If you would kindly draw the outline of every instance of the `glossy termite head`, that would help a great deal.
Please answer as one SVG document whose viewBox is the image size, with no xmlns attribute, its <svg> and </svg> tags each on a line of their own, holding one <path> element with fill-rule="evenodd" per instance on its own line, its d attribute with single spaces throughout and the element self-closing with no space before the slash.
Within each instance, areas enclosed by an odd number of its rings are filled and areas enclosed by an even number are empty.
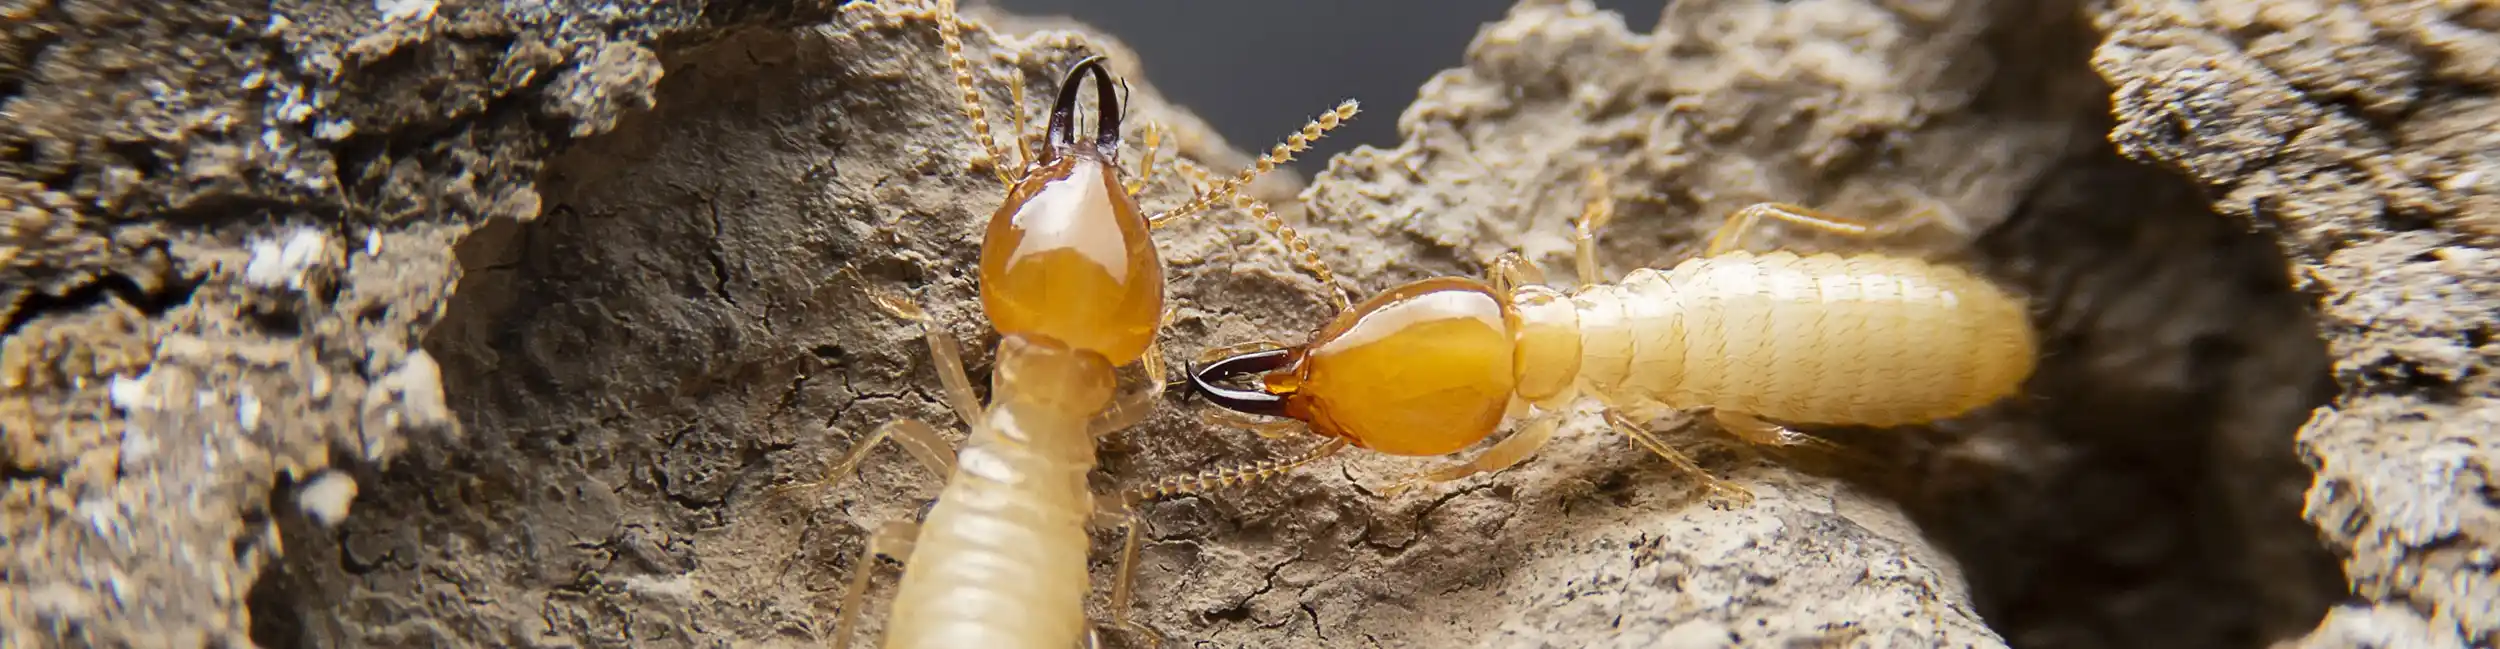
<svg viewBox="0 0 2500 649">
<path fill-rule="evenodd" d="M 1138 360 L 1153 340 L 1163 308 L 1164 279 L 1147 220 L 1124 188 L 1117 160 L 1121 111 L 1111 78 L 1098 55 L 1079 60 L 1064 79 L 1050 114 L 1045 144 L 987 224 L 979 270 L 983 307 L 1000 334 L 1047 338 L 1076 349 L 1098 352 L 1115 367 Z M 1074 132 L 1079 87 L 1088 72 L 1095 78 L 1099 111 L 1093 140 L 1078 139 Z"/>
<path fill-rule="evenodd" d="M 1346 440 L 1359 447 L 1393 455 L 1422 456 L 1454 453 L 1498 430 L 1515 401 L 1546 403 L 1568 397 L 1581 355 L 1576 315 L 1567 298 L 1545 287 L 1527 286 L 1507 291 L 1464 277 L 1440 277 L 1413 282 L 1387 291 L 1345 311 L 1299 346 L 1247 352 L 1212 362 L 1189 372 L 1193 386 L 1214 404 L 1243 413 L 1285 417 L 1306 422 L 1315 433 Z"/>
</svg>

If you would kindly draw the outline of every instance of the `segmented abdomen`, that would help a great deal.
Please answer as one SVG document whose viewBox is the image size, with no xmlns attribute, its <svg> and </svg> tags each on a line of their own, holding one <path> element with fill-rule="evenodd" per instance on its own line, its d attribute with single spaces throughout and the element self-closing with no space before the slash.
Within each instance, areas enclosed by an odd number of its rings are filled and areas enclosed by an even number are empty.
<svg viewBox="0 0 2500 649">
<path fill-rule="evenodd" d="M 1085 634 L 1084 602 L 1090 586 L 1087 570 L 1090 545 L 1083 526 L 1094 508 L 1083 477 L 1093 464 L 1093 447 L 1084 422 L 1018 408 L 993 406 L 985 426 L 976 427 L 940 499 L 927 516 L 903 575 L 884 636 L 887 648 L 948 649 L 967 647 L 1065 649 L 1078 646 Z"/>
<path fill-rule="evenodd" d="M 1799 423 L 1898 425 L 1952 417 L 2012 394 L 2034 369 L 2036 343 L 2023 302 L 1964 270 L 1884 255 L 1802 257 L 1784 252 L 1761 255 L 1735 253 L 1687 261 L 1667 271 L 1635 270 L 1619 284 L 1578 294 L 1584 340 L 1583 380 L 1609 399 L 1640 395 L 1679 408 L 1706 406 Z"/>
</svg>

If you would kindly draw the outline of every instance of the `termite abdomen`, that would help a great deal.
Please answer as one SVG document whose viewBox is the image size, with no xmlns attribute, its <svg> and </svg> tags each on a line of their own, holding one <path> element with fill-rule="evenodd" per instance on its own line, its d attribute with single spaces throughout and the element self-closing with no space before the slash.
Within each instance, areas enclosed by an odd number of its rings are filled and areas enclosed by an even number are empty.
<svg viewBox="0 0 2500 649">
<path fill-rule="evenodd" d="M 1890 426 L 1952 417 L 2013 394 L 2034 367 L 2034 337 L 2023 302 L 1964 270 L 1906 258 L 1872 255 L 1802 257 L 1784 252 L 1756 255 L 1739 252 L 1685 262 L 1668 271 L 1637 271 L 1617 285 L 1590 289 L 1575 297 L 1583 312 L 1612 309 L 1628 315 L 1609 328 L 1584 317 L 1584 344 L 1593 350 L 1630 347 L 1629 362 L 1609 367 L 1589 359 L 1583 362 L 1584 381 L 1638 394 L 1678 408 L 1707 407 L 1796 423 Z"/>
</svg>

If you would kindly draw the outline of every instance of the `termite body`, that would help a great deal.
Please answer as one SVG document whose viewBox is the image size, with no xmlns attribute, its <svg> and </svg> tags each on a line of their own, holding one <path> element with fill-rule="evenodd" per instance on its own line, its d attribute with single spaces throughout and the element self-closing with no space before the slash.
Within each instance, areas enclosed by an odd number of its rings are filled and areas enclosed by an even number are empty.
<svg viewBox="0 0 2500 649">
<path fill-rule="evenodd" d="M 872 535 L 845 591 L 834 632 L 836 647 L 847 646 L 863 602 L 874 555 L 892 556 L 905 564 L 882 640 L 887 648 L 1023 647 L 1067 649 L 1089 638 L 1084 608 L 1091 543 L 1085 527 L 1102 516 L 1127 521 L 1125 509 L 1099 507 L 1085 477 L 1096 466 L 1095 439 L 1138 422 L 1166 387 L 1156 336 L 1165 314 L 1163 269 L 1150 230 L 1228 199 L 1289 239 L 1296 240 L 1262 203 L 1234 193 L 1256 175 L 1271 170 L 1356 111 L 1351 101 L 1317 120 L 1245 171 L 1201 191 L 1176 209 L 1149 218 L 1136 203 L 1153 168 L 1156 132 L 1149 130 L 1145 173 L 1134 183 L 1123 182 L 1119 160 L 1121 108 L 1100 55 L 1071 66 L 1053 105 L 1042 145 L 1015 174 L 998 168 L 1008 193 L 985 228 L 979 272 L 982 307 L 1001 336 L 992 377 L 992 400 L 985 408 L 972 390 L 955 340 L 907 298 L 870 288 L 872 302 L 923 327 L 949 407 L 971 428 L 960 451 L 925 423 L 904 418 L 876 428 L 820 481 L 792 485 L 794 489 L 819 488 L 851 473 L 878 443 L 892 438 L 947 483 L 920 522 L 889 521 Z M 973 129 L 993 162 L 1006 158 L 990 138 L 950 2 L 941 2 L 940 30 Z M 1074 135 L 1078 90 L 1087 73 L 1096 81 L 1098 113 L 1093 140 Z M 1150 639 L 1156 635 L 1127 619 L 1125 588 L 1114 593 L 1115 624 Z M 1141 363 L 1148 377 L 1140 388 L 1122 392 L 1116 368 Z"/>
<path fill-rule="evenodd" d="M 1866 237 L 1886 231 L 1789 204 L 1761 203 L 1732 212 L 1701 255 L 1664 270 L 1643 268 L 1611 284 L 1599 276 L 1593 241 L 1612 211 L 1601 177 L 1591 174 L 1591 198 L 1575 233 L 1580 286 L 1568 292 L 1538 285 L 1539 273 L 1515 252 L 1496 259 L 1487 282 L 1458 276 L 1427 279 L 1395 287 L 1341 314 L 1299 346 L 1256 344 L 1210 353 L 1231 355 L 1189 370 L 1192 385 L 1213 402 L 1235 412 L 1287 418 L 1344 444 L 1404 457 L 1453 454 L 1491 436 L 1507 422 L 1525 419 L 1519 431 L 1467 463 L 1411 477 L 1390 490 L 1504 469 L 1530 456 L 1550 438 L 1567 406 L 1584 395 L 1600 401 L 1611 427 L 1733 497 L 1745 498 L 1648 433 L 1645 425 L 1668 412 L 1707 409 L 1727 431 L 1752 444 L 1783 445 L 1814 442 L 1782 424 L 1901 425 L 1955 417 L 2016 393 L 2035 367 L 2037 342 L 2024 301 L 1966 270 L 1907 257 L 1878 254 L 1749 253 L 1736 248 L 1742 233 L 1765 218 Z"/>
<path fill-rule="evenodd" d="M 1095 505 L 1085 476 L 1095 466 L 1094 435 L 1121 422 L 1096 423 L 1099 415 L 1118 410 L 1115 400 L 1141 408 L 1157 388 L 1120 396 L 1115 368 L 1145 359 L 1162 306 L 1162 274 L 1142 216 L 1117 184 L 1116 134 L 1094 141 L 1076 140 L 1070 132 L 1077 85 L 1090 69 L 1109 99 L 1108 78 L 1093 58 L 1072 68 L 1053 111 L 1041 153 L 1011 186 L 985 237 L 980 271 L 983 302 L 1001 336 L 992 377 L 992 401 L 984 408 L 971 388 L 954 340 L 904 297 L 871 293 L 881 307 L 924 326 L 947 402 L 970 428 L 960 452 L 923 422 L 899 419 L 874 430 L 827 479 L 846 476 L 880 440 L 895 439 L 946 483 L 920 523 L 889 521 L 872 536 L 863 556 L 886 555 L 905 562 L 882 640 L 885 647 L 1072 647 L 1085 637 L 1090 541 L 1085 529 Z M 840 608 L 835 646 L 848 646 L 874 564 L 858 562 Z M 1109 307 L 1082 313 L 1055 313 L 1034 302 L 1037 292 L 1077 290 Z M 1068 235 L 1093 237 L 1095 245 L 1074 249 Z"/>
</svg>

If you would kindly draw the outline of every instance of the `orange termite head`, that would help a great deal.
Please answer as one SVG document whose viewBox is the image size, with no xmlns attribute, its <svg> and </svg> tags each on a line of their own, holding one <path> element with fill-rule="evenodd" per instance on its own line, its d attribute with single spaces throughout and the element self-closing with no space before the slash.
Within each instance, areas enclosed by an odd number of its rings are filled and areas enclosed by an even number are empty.
<svg viewBox="0 0 2500 649">
<path fill-rule="evenodd" d="M 1097 352 L 1115 366 L 1136 361 L 1153 340 L 1162 315 L 1164 279 L 1147 221 L 1124 188 L 1116 160 L 1121 112 L 1111 78 L 1098 54 L 1079 61 L 1064 79 L 1049 118 L 1045 148 L 1028 167 L 988 223 L 983 244 L 980 277 L 984 309 L 1001 335 L 1046 338 L 1075 349 Z M 1079 86 L 1088 72 L 1095 78 L 1098 98 L 1097 134 L 1090 140 L 1079 140 L 1074 133 Z"/>
<path fill-rule="evenodd" d="M 1319 434 L 1347 439 L 1354 445 L 1393 455 L 1422 456 L 1456 452 L 1490 435 L 1501 425 L 1518 387 L 1513 330 L 1518 320 L 1506 296 L 1481 282 L 1456 276 L 1418 281 L 1387 291 L 1341 314 L 1302 346 L 1243 353 L 1190 370 L 1189 378 L 1196 391 L 1221 407 L 1251 414 L 1286 417 L 1303 421 Z M 1245 376 L 1254 378 L 1249 388 L 1230 385 Z"/>
</svg>

